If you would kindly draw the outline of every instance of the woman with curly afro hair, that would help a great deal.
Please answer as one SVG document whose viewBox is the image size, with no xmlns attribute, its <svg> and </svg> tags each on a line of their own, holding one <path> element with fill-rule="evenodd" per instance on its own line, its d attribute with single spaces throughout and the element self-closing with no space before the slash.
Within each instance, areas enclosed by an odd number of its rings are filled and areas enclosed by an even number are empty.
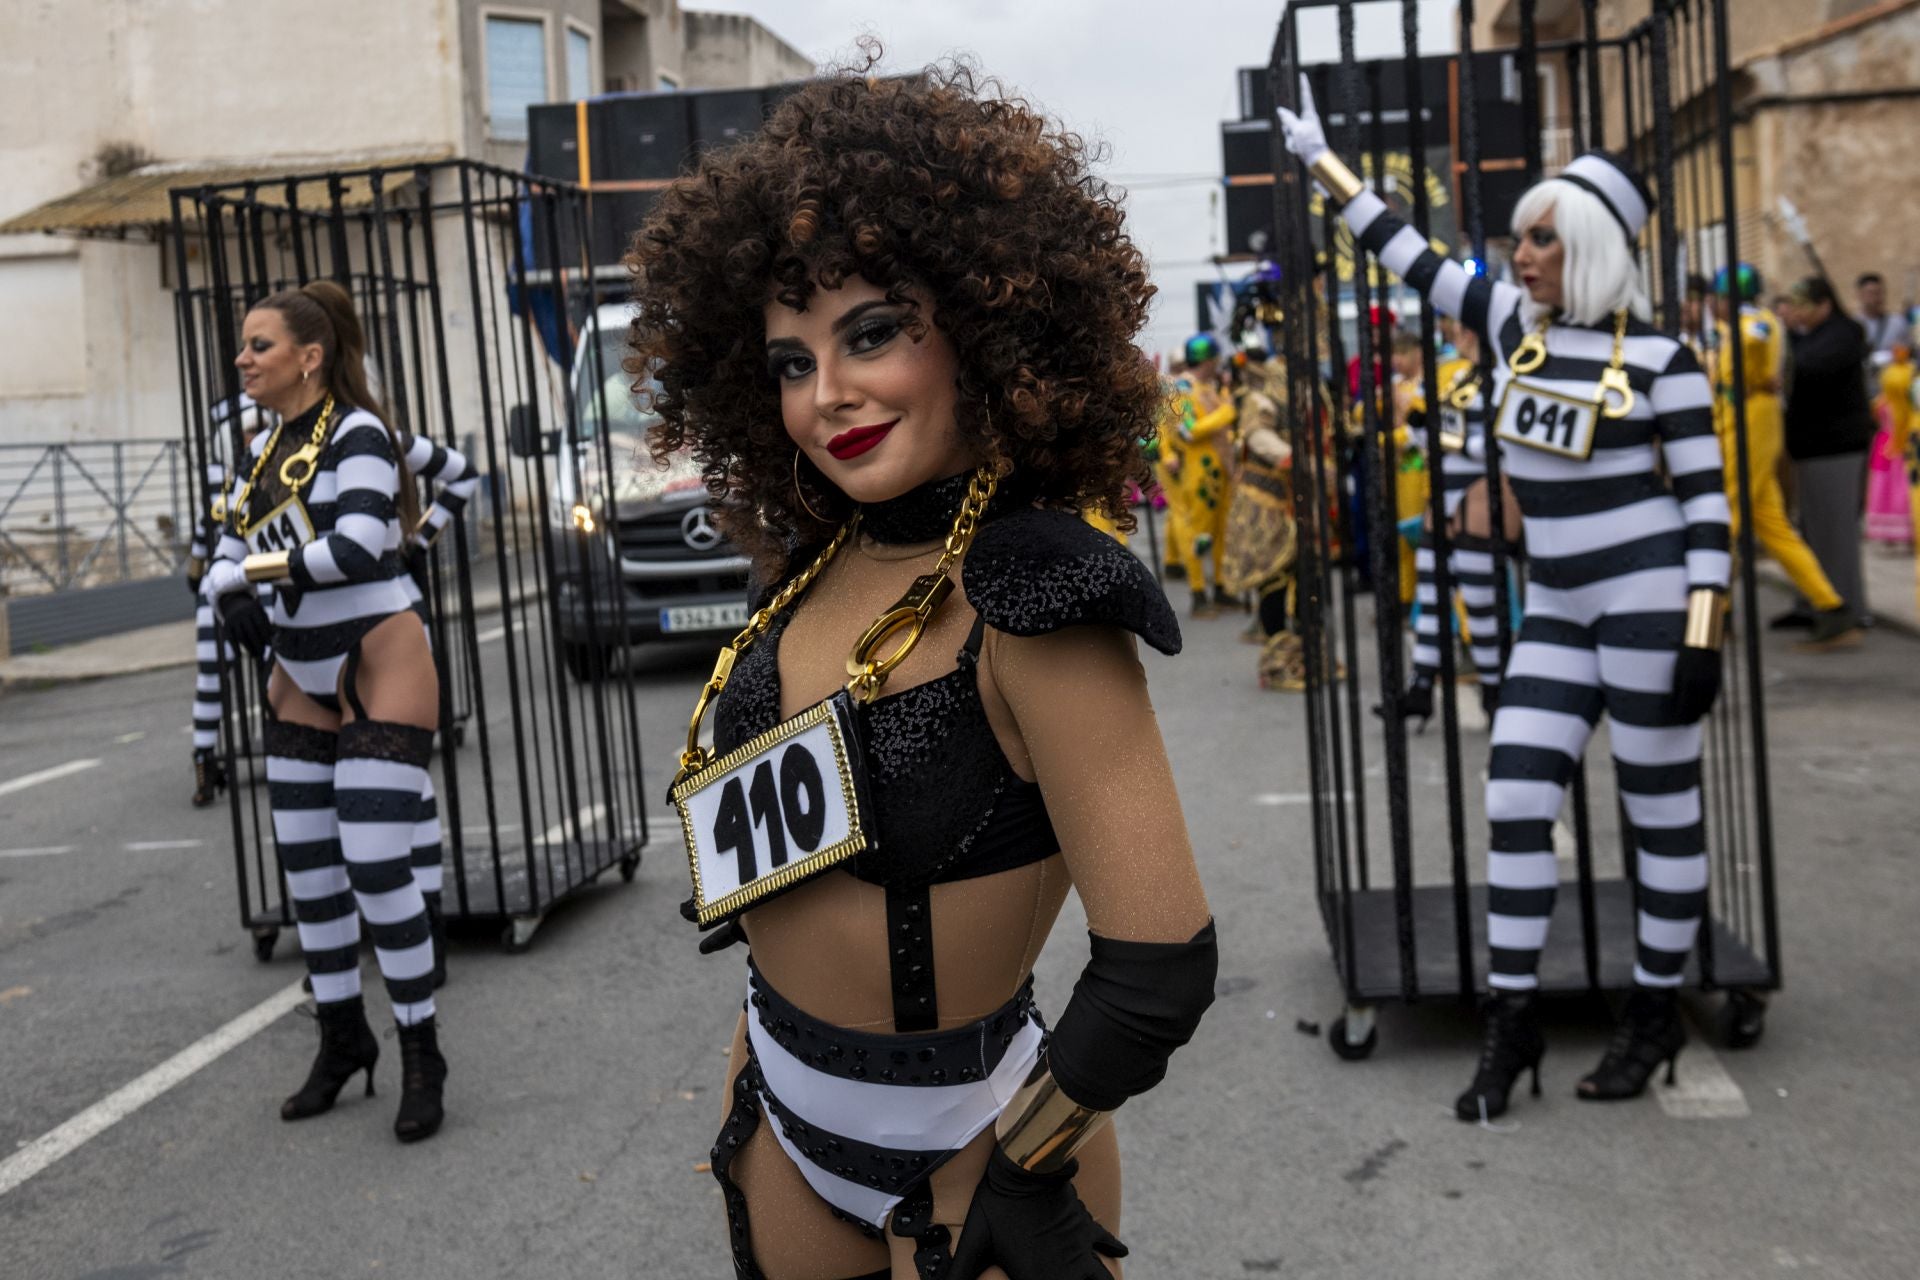
<svg viewBox="0 0 1920 1280">
<path fill-rule="evenodd" d="M 724 1192 L 736 1275 L 777 1280 L 931 1277 L 1087 1280 L 1120 1274 L 1118 1147 L 1108 1113 L 1158 1082 L 1212 999 L 1216 941 L 1134 642 L 1177 653 L 1179 627 L 1150 574 L 1124 547 L 1080 518 L 1092 510 L 1120 520 L 1160 403 L 1155 373 L 1132 344 L 1153 292 L 1115 196 L 1089 171 L 1086 145 L 962 66 L 883 81 L 855 71 L 816 81 L 784 102 L 754 139 L 706 155 L 662 196 L 628 258 L 638 283 L 631 370 L 658 378 L 656 455 L 691 447 L 731 537 L 757 561 L 756 615 L 715 670 L 713 751 L 690 747 L 676 795 L 693 815 L 708 777 L 745 776 L 774 730 L 832 707 L 853 741 L 869 838 L 846 860 L 768 879 L 786 851 L 775 812 L 741 808 L 731 829 L 723 793 L 713 842 L 740 871 L 719 889 L 690 815 L 689 850 L 707 872 L 686 912 L 717 931 L 702 949 L 748 942 L 747 989 L 712 1166 Z M 1071 888 L 1086 907 L 1092 956 L 1050 1036 L 1032 999 L 1032 967 Z M 789 834 L 820 823 L 819 800 L 786 809 Z M 849 656 L 872 618 L 887 641 Z"/>
</svg>

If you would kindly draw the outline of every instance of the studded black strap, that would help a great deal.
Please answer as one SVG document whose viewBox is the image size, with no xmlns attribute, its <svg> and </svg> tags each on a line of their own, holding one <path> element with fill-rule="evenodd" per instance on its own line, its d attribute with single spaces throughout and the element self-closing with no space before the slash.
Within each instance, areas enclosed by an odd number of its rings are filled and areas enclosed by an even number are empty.
<svg viewBox="0 0 1920 1280">
<path fill-rule="evenodd" d="M 930 885 L 904 887 L 890 884 L 886 890 L 889 957 L 895 1028 L 900 1033 L 932 1031 L 938 1027 L 938 1008 L 935 982 Z"/>
</svg>

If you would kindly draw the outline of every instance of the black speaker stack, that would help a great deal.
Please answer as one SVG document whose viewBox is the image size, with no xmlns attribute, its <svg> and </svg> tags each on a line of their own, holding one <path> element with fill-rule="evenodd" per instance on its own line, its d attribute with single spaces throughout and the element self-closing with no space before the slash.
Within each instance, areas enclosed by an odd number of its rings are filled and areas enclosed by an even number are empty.
<svg viewBox="0 0 1920 1280">
<path fill-rule="evenodd" d="M 803 81 L 756 88 L 662 93 L 616 94 L 583 101 L 540 105 L 529 108 L 529 171 L 573 182 L 590 189 L 592 214 L 586 253 L 593 266 L 617 265 L 660 192 L 705 150 L 726 146 L 754 134 L 777 104 L 803 85 Z M 536 197 L 533 214 L 534 261 L 542 270 L 552 266 L 552 240 L 542 204 Z M 581 261 L 580 237 L 574 225 L 557 227 L 561 266 L 576 267 Z"/>
</svg>

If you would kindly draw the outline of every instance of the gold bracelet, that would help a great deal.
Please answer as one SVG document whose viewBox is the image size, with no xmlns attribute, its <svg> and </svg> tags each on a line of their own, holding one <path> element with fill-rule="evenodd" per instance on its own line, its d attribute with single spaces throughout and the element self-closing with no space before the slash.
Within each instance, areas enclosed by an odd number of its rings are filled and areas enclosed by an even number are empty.
<svg viewBox="0 0 1920 1280">
<path fill-rule="evenodd" d="M 289 551 L 280 551 L 248 554 L 243 561 L 243 571 L 248 582 L 275 582 L 284 580 L 290 577 Z"/>
<path fill-rule="evenodd" d="M 1724 593 L 1712 588 L 1698 588 L 1690 591 L 1683 643 L 1685 647 L 1718 651 L 1723 646 L 1726 605 Z"/>
<path fill-rule="evenodd" d="M 1444 453 L 1464 453 L 1467 442 L 1466 436 L 1462 433 L 1443 430 L 1439 433 L 1440 446 Z"/>
<path fill-rule="evenodd" d="M 1327 191 L 1337 207 L 1342 207 L 1365 191 L 1365 183 L 1330 149 L 1321 153 L 1310 166 L 1310 171 Z"/>
<path fill-rule="evenodd" d="M 1060 1171 L 1111 1116 L 1111 1112 L 1093 1110 L 1076 1103 L 1058 1087 L 1044 1059 L 1037 1064 L 996 1122 L 996 1134 L 1001 1148 L 1008 1158 L 1029 1172 L 1045 1174 Z"/>
<path fill-rule="evenodd" d="M 434 526 L 427 516 L 423 515 L 413 532 L 413 537 L 426 547 L 431 548 L 434 544 L 445 526 Z"/>
</svg>

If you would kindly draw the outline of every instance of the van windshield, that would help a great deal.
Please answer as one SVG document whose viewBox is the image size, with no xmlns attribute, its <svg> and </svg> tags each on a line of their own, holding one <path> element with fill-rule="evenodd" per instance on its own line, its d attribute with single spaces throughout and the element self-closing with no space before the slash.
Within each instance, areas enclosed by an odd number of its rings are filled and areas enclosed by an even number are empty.
<svg viewBox="0 0 1920 1280">
<path fill-rule="evenodd" d="M 632 388 L 634 379 L 620 367 L 628 352 L 626 329 L 602 329 L 599 335 L 597 362 L 591 350 L 583 352 L 583 366 L 574 372 L 581 439 L 593 439 L 605 427 L 618 434 L 643 434 L 660 420 L 657 414 L 641 408 L 639 400 Z"/>
</svg>

